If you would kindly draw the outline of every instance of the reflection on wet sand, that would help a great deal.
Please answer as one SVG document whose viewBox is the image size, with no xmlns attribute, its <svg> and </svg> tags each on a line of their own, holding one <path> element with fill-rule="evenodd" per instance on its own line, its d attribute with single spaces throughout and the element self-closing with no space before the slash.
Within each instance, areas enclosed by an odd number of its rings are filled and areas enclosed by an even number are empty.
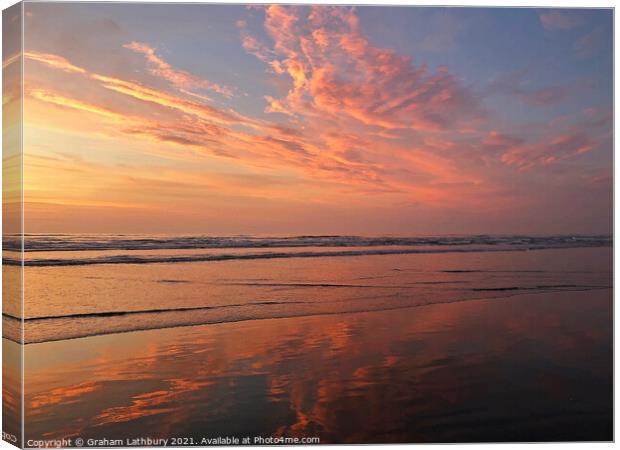
<svg viewBox="0 0 620 450">
<path fill-rule="evenodd" d="M 612 440 L 612 296 L 610 288 L 592 291 L 526 294 L 498 300 L 479 300 L 390 311 L 252 321 L 128 333 L 26 346 L 27 439 L 79 436 L 85 438 L 271 436 L 320 437 L 322 443 L 359 442 L 449 442 L 459 441 Z"/>
</svg>

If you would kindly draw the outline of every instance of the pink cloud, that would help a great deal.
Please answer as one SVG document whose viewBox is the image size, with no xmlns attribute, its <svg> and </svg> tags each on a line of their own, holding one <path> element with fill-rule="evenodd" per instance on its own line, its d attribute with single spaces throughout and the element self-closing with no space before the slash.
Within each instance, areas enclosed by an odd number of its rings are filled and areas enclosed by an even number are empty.
<svg viewBox="0 0 620 450">
<path fill-rule="evenodd" d="M 592 150 L 596 143 L 590 136 L 591 129 L 561 131 L 535 142 L 486 115 L 478 97 L 445 66 L 432 70 L 407 55 L 373 45 L 363 32 L 353 7 L 292 7 L 274 5 L 265 8 L 264 26 L 269 38 L 261 40 L 248 32 L 248 24 L 240 22 L 243 49 L 264 62 L 267 72 L 281 90 L 266 99 L 268 112 L 281 113 L 269 116 L 277 123 L 243 114 L 233 109 L 212 105 L 208 98 L 190 99 L 187 95 L 199 96 L 194 90 L 218 91 L 214 84 L 166 62 L 150 44 L 134 42 L 125 47 L 146 57 L 148 72 L 170 83 L 175 89 L 160 89 L 148 85 L 152 77 L 126 79 L 86 70 L 57 55 L 32 53 L 26 58 L 63 73 L 63 77 L 91 81 L 89 102 L 76 102 L 78 95 L 59 83 L 55 89 L 28 92 L 30 96 L 52 108 L 72 110 L 67 117 L 84 112 L 93 114 L 101 131 L 122 139 L 149 141 L 142 152 L 160 152 L 167 157 L 196 162 L 208 157 L 226 158 L 222 163 L 261 173 L 285 173 L 287 177 L 303 181 L 304 193 L 321 192 L 324 203 L 342 194 L 355 201 L 382 204 L 396 201 L 439 208 L 467 208 L 507 202 L 505 197 L 513 194 L 502 186 L 504 174 L 520 178 L 525 170 L 553 164 Z M 524 89 L 518 77 L 514 93 L 530 105 L 541 106 L 562 101 L 566 90 L 559 87 Z M 586 111 L 583 116 L 594 123 L 606 119 L 608 111 Z M 285 196 L 302 195 L 293 190 Z"/>
<path fill-rule="evenodd" d="M 582 25 L 583 21 L 581 17 L 568 11 L 559 9 L 557 10 L 547 10 L 539 12 L 539 19 L 544 28 L 549 31 L 573 29 Z"/>
<path fill-rule="evenodd" d="M 541 107 L 551 106 L 559 103 L 563 101 L 568 97 L 569 91 L 567 87 L 561 86 L 550 86 L 539 88 L 527 88 L 527 77 L 528 69 L 515 71 L 506 76 L 497 79 L 492 82 L 490 86 L 490 92 L 514 96 L 530 106 Z"/>
<path fill-rule="evenodd" d="M 531 92 L 522 94 L 523 101 L 535 106 L 547 106 L 559 103 L 567 97 L 567 91 L 562 87 L 554 86 L 535 90 Z"/>
<path fill-rule="evenodd" d="M 306 116 L 324 114 L 346 116 L 363 124 L 387 129 L 406 128 L 421 130 L 436 130 L 457 129 L 482 116 L 482 108 L 477 98 L 445 67 L 432 72 L 424 65 L 415 65 L 409 56 L 401 55 L 392 50 L 373 46 L 362 33 L 354 8 L 340 7 L 290 7 L 274 5 L 265 8 L 265 29 L 274 41 L 273 48 L 244 36 L 244 47 L 269 63 L 276 73 L 287 74 L 292 84 L 287 96 L 279 99 L 269 98 L 268 111 Z"/>
<path fill-rule="evenodd" d="M 538 166 L 544 166 L 556 163 L 560 161 L 575 157 L 593 150 L 597 142 L 584 132 L 573 132 L 575 133 L 563 134 L 549 137 L 539 142 L 528 145 L 520 145 L 513 148 L 504 153 L 501 159 L 505 164 L 519 168 L 521 170 L 526 170 Z"/>
<path fill-rule="evenodd" d="M 522 139 L 517 137 L 505 134 L 495 131 L 491 131 L 482 139 L 481 143 L 485 146 L 489 148 L 496 149 L 502 149 L 511 148 L 520 145 L 523 141 Z"/>
</svg>

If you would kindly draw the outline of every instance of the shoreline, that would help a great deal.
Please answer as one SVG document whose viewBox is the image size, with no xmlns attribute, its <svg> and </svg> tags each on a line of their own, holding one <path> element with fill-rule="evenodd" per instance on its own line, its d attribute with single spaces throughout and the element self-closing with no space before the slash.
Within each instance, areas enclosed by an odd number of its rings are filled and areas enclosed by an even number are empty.
<svg viewBox="0 0 620 450">
<path fill-rule="evenodd" d="M 171 330 L 181 328 L 214 326 L 247 322 L 277 320 L 291 320 L 325 316 L 332 316 L 358 314 L 369 314 L 421 308 L 437 307 L 455 304 L 475 302 L 517 301 L 519 297 L 539 296 L 552 293 L 585 292 L 604 290 L 613 290 L 613 285 L 587 288 L 542 290 L 537 292 L 528 292 L 512 293 L 499 296 L 461 299 L 439 302 L 431 302 L 413 305 L 404 305 L 384 308 L 333 312 L 322 312 L 294 315 L 296 314 L 271 317 L 242 318 L 234 320 L 183 324 L 164 326 L 156 326 L 136 329 L 115 331 L 57 339 L 49 339 L 41 341 L 30 341 L 22 344 L 28 346 L 57 342 L 72 341 L 83 339 L 96 338 L 111 335 L 122 335 L 131 333 L 152 332 L 163 330 Z M 3 313 L 3 320 L 8 319 L 13 322 L 21 323 L 20 320 Z M 19 345 L 19 341 L 6 334 L 1 337 Z M 3 325 L 3 329 L 13 330 L 13 327 L 6 328 L 6 321 Z M 138 311 L 134 314 L 150 313 Z M 37 319 L 26 319 L 26 325 L 28 320 L 39 320 Z M 125 316 L 125 313 L 118 313 Z"/>
</svg>

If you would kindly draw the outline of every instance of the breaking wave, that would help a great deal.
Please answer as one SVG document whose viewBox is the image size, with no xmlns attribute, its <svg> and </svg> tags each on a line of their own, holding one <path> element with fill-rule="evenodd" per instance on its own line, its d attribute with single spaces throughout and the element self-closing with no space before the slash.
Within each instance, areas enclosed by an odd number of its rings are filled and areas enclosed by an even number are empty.
<svg viewBox="0 0 620 450">
<path fill-rule="evenodd" d="M 196 262 L 288 258 L 343 257 L 352 256 L 445 253 L 460 253 L 506 251 L 513 251 L 612 246 L 612 238 L 607 236 L 479 236 L 457 237 L 401 237 L 305 236 L 279 238 L 245 237 L 128 237 L 110 236 L 26 235 L 25 240 L 25 250 L 28 255 L 24 263 L 28 266 L 66 266 L 104 264 L 138 264 Z M 138 254 L 131 251 L 150 250 L 206 250 L 202 253 L 182 254 Z M 22 265 L 21 258 L 12 258 L 7 255 L 3 263 L 10 265 Z M 80 251 L 101 251 L 95 255 L 80 255 Z M 5 248 L 12 248 L 16 241 L 5 241 Z M 39 257 L 36 253 L 55 252 Z M 218 252 L 217 249 L 230 249 L 230 252 Z M 105 251 L 116 251 L 107 255 Z"/>
<path fill-rule="evenodd" d="M 490 235 L 423 237 L 370 237 L 334 235 L 330 236 L 259 237 L 249 236 L 216 237 L 210 236 L 155 236 L 133 235 L 78 235 L 58 234 L 52 235 L 24 234 L 24 248 L 25 252 L 50 251 L 113 250 L 194 249 L 231 248 L 329 247 L 366 247 L 389 246 L 466 246 L 471 245 L 532 246 L 544 248 L 559 246 L 602 246 L 611 245 L 613 237 L 602 235 L 572 235 L 532 236 L 516 235 L 504 236 Z M 17 251 L 21 249 L 21 238 L 16 235 L 9 235 L 4 237 L 4 248 Z"/>
</svg>

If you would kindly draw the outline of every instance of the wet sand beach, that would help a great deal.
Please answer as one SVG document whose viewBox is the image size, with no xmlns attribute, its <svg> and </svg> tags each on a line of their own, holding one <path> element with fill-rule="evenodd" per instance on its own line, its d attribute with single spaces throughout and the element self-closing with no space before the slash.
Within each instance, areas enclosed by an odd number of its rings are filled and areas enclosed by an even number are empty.
<svg viewBox="0 0 620 450">
<path fill-rule="evenodd" d="M 319 437 L 323 443 L 608 440 L 612 439 L 611 291 L 580 293 L 526 294 L 499 301 L 483 300 L 423 307 L 414 310 L 266 320 L 140 332 L 30 345 L 26 347 L 27 435 L 30 439 L 74 437 L 107 438 L 159 437 L 278 436 Z"/>
<path fill-rule="evenodd" d="M 464 281 L 483 280 L 489 287 L 468 288 L 488 298 L 455 299 L 443 284 L 427 286 L 446 301 L 405 304 L 398 308 L 343 312 L 326 310 L 290 317 L 257 317 L 206 324 L 127 332 L 28 344 L 25 351 L 26 379 L 26 439 L 76 438 L 108 439 L 185 437 L 195 439 L 225 437 L 318 437 L 322 443 L 537 441 L 612 440 L 612 291 L 606 271 L 612 249 L 545 250 L 539 252 L 438 256 L 435 260 L 424 254 L 426 270 L 441 268 Z M 310 293 L 325 302 L 359 288 L 313 287 Z M 499 272 L 513 266 L 509 282 L 490 272 L 459 271 L 456 267 L 480 270 L 491 262 Z M 363 258 L 400 258 L 401 269 L 414 267 L 414 256 L 368 256 Z M 531 280 L 532 273 L 519 273 L 522 264 L 539 276 L 547 277 L 547 281 Z M 524 286 L 526 280 L 535 284 L 534 289 L 508 289 L 512 286 Z M 590 287 L 583 287 L 585 276 L 589 277 Z M 563 276 L 564 282 L 548 279 Z"/>
</svg>

